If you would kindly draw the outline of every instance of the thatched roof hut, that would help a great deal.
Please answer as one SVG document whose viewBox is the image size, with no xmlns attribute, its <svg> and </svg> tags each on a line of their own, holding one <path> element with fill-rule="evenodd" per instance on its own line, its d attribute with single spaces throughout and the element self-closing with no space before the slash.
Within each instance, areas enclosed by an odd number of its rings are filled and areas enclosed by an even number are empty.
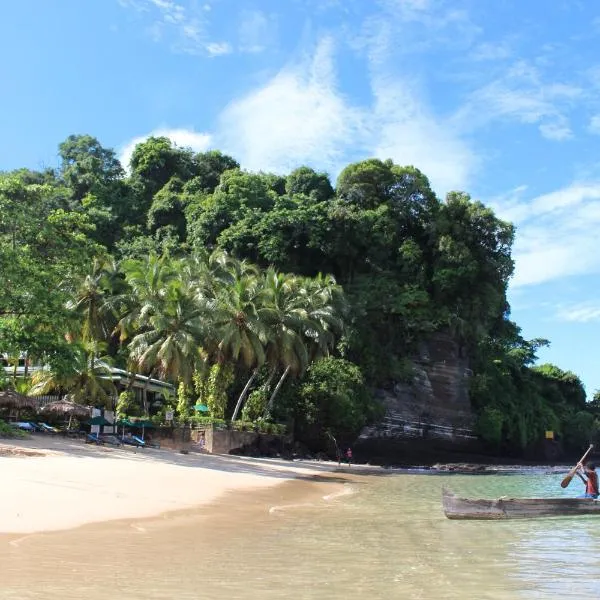
<svg viewBox="0 0 600 600">
<path fill-rule="evenodd" d="M 86 418 L 91 416 L 91 408 L 74 402 L 70 400 L 64 399 L 51 402 L 43 406 L 40 412 L 49 413 L 51 412 L 60 415 L 79 418 Z"/>
<path fill-rule="evenodd" d="M 0 408 L 11 408 L 19 410 L 28 408 L 35 409 L 37 408 L 37 403 L 35 399 L 23 395 L 13 390 L 4 390 L 0 392 Z"/>
</svg>

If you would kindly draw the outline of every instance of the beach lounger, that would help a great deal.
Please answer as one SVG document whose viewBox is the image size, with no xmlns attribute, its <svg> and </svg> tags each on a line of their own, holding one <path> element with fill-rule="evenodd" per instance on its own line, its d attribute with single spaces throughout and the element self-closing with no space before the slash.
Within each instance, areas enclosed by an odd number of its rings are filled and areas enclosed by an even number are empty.
<svg viewBox="0 0 600 600">
<path fill-rule="evenodd" d="M 23 431 L 31 432 L 35 431 L 34 427 L 28 422 L 9 422 L 10 425 Z"/>
<path fill-rule="evenodd" d="M 45 433 L 49 433 L 54 435 L 60 432 L 61 431 L 56 428 L 51 426 L 43 422 L 38 422 L 38 424 L 42 429 Z"/>
<path fill-rule="evenodd" d="M 95 443 L 99 445 L 104 443 L 102 439 L 96 434 L 87 434 L 86 439 L 86 443 Z"/>
<path fill-rule="evenodd" d="M 124 444 L 131 445 L 138 447 L 145 447 L 146 443 L 140 438 L 136 436 L 129 435 L 122 438 L 122 441 Z"/>
</svg>

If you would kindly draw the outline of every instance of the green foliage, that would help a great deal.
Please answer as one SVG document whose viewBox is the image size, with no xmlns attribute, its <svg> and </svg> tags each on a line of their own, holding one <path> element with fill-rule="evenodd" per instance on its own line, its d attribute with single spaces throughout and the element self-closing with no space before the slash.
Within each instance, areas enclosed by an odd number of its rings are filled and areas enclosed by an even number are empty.
<svg viewBox="0 0 600 600">
<path fill-rule="evenodd" d="M 330 357 L 321 359 L 310 366 L 305 379 L 299 386 L 298 393 L 300 402 L 296 409 L 297 434 L 308 441 L 315 437 L 321 437 L 327 430 L 337 438 L 344 439 L 353 439 L 362 428 L 381 414 L 379 405 L 372 397 L 365 384 L 360 368 L 347 360 Z"/>
<path fill-rule="evenodd" d="M 139 403 L 136 401 L 134 392 L 130 390 L 119 393 L 116 409 L 117 417 L 119 419 L 124 419 L 129 416 L 140 416 L 141 413 Z"/>
<path fill-rule="evenodd" d="M 502 411 L 491 406 L 486 406 L 482 411 L 478 418 L 476 429 L 483 440 L 497 447 L 502 443 L 502 435 L 505 418 Z"/>
<path fill-rule="evenodd" d="M 230 386 L 233 382 L 233 370 L 230 365 L 226 364 L 216 363 L 211 367 L 208 379 L 207 389 L 208 391 L 206 402 L 212 416 L 220 419 L 224 418 L 228 402 L 228 397 L 227 392 Z"/>
<path fill-rule="evenodd" d="M 595 440 L 600 430 L 599 424 L 594 415 L 582 410 L 571 414 L 566 422 L 564 431 L 565 439 L 570 446 L 576 448 L 580 448 L 585 446 Z"/>
<path fill-rule="evenodd" d="M 19 439 L 24 439 L 28 437 L 27 433 L 16 428 L 8 424 L 0 419 L 0 438 Z"/>
<path fill-rule="evenodd" d="M 210 405 L 213 419 L 228 416 L 249 374 L 264 372 L 242 410 L 243 422 L 262 418 L 266 413 L 296 419 L 298 433 L 318 443 L 327 431 L 350 437 L 378 413 L 366 387 L 385 387 L 413 379 L 411 358 L 433 332 L 448 332 L 471 362 L 470 394 L 482 437 L 502 449 L 516 452 L 540 440 L 546 428 L 557 432 L 568 445 L 577 446 L 593 435 L 600 399 L 588 403 L 578 376 L 549 365 L 534 366 L 538 349 L 548 343 L 544 340 L 523 340 L 516 325 L 508 320 L 507 284 L 512 273 L 513 226 L 497 218 L 492 210 L 459 191 L 438 200 L 423 172 L 374 158 L 347 165 L 333 186 L 328 176 L 303 165 L 285 176 L 243 171 L 234 159 L 215 150 L 197 154 L 162 137 L 151 137 L 135 147 L 127 175 L 114 154 L 89 134 L 68 137 L 60 146 L 61 168 L 39 172 L 22 169 L 0 175 L 0 350 L 16 357 L 25 350 L 31 359 L 48 366 L 34 383 L 38 390 L 70 391 L 86 401 L 109 404 L 112 394 L 99 362 L 100 349 L 130 371 L 159 376 L 179 386 L 179 416 L 196 421 L 201 417 L 189 414 L 193 400 Z"/>
<path fill-rule="evenodd" d="M 185 420 L 189 418 L 192 412 L 193 398 L 193 392 L 190 386 L 185 383 L 182 380 L 179 384 L 177 391 L 177 414 L 180 420 Z"/>
<path fill-rule="evenodd" d="M 265 412 L 268 400 L 268 392 L 263 386 L 251 392 L 245 405 L 242 411 L 242 420 L 246 422 L 252 422 L 262 417 Z"/>
<path fill-rule="evenodd" d="M 228 423 L 223 419 L 210 416 L 209 417 L 197 415 L 194 415 L 190 420 L 191 423 L 197 426 L 207 426 L 212 425 L 216 427 L 216 428 L 225 429 Z"/>
</svg>

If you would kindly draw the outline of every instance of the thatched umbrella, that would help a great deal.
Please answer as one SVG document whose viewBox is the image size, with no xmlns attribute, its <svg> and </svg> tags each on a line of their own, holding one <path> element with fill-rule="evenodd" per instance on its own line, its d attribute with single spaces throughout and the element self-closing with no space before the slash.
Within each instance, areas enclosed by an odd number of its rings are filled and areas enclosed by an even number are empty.
<svg viewBox="0 0 600 600">
<path fill-rule="evenodd" d="M 65 416 L 69 415 L 69 424 L 68 426 L 70 429 L 72 417 L 83 418 L 89 417 L 91 414 L 91 408 L 76 403 L 67 399 L 63 399 L 61 400 L 54 401 L 43 406 L 40 412 L 53 413 Z"/>
<path fill-rule="evenodd" d="M 23 395 L 13 390 L 4 390 L 0 392 L 0 407 L 9 408 L 20 410 L 27 408 L 33 409 L 37 408 L 37 403 L 35 399 Z"/>
</svg>

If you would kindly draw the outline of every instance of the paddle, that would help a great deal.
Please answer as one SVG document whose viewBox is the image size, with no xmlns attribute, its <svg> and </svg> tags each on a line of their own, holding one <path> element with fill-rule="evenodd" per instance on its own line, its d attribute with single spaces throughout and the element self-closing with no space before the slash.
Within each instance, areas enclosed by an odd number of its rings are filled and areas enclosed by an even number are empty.
<svg viewBox="0 0 600 600">
<path fill-rule="evenodd" d="M 564 488 L 568 487 L 573 478 L 577 471 L 579 463 L 580 465 L 595 446 L 591 443 L 588 449 L 582 457 L 578 463 L 568 474 L 561 482 L 561 487 Z"/>
</svg>

